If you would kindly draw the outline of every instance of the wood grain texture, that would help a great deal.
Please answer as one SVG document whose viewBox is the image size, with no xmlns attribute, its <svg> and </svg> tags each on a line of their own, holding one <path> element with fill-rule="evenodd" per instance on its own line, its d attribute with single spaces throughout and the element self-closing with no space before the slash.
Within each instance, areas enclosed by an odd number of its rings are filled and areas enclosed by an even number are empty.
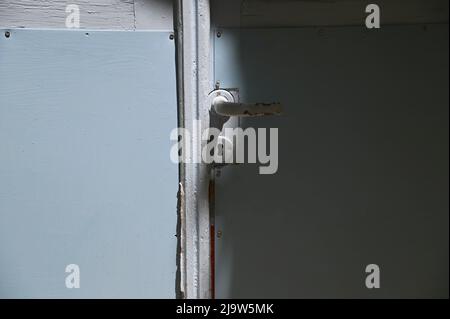
<svg viewBox="0 0 450 319">
<path fill-rule="evenodd" d="M 366 2 L 361 0 L 312 1 L 272 0 L 213 0 L 211 3 L 213 24 L 220 27 L 253 27 L 304 26 L 327 26 L 360 25 L 364 22 Z M 173 30 L 173 0 L 77 0 L 76 2 L 81 8 L 81 28 L 132 30 Z M 7 28 L 14 27 L 37 28 L 65 28 L 65 6 L 75 2 L 67 0 L 45 0 L 41 1 L 25 0 L 1 0 L 0 5 L 0 27 Z M 449 4 L 447 0 L 378 0 L 382 13 L 382 24 L 448 23 L 448 8 Z"/>
<path fill-rule="evenodd" d="M 135 25 L 136 29 L 141 30 L 173 30 L 173 0 L 134 0 L 135 4 L 135 16 L 136 14 Z"/>
<path fill-rule="evenodd" d="M 80 28 L 87 28 L 133 30 L 135 25 L 134 0 L 77 0 L 76 2 L 64 0 L 46 0 L 42 1 L 26 0 L 6 0 L 0 2 L 0 27 L 52 28 L 65 28 L 66 13 L 65 9 L 67 5 L 76 3 L 80 9 Z"/>
</svg>

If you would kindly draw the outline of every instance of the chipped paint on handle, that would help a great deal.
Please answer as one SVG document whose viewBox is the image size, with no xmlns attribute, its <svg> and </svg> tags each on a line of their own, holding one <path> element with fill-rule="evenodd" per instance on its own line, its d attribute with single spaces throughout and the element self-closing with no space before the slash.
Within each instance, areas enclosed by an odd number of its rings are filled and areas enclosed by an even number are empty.
<svg viewBox="0 0 450 319">
<path fill-rule="evenodd" d="M 276 102 L 270 103 L 246 103 L 228 102 L 220 101 L 214 103 L 214 108 L 216 112 L 220 115 L 225 116 L 241 116 L 239 117 L 254 116 L 280 115 L 282 112 L 282 107 L 281 103 Z"/>
</svg>

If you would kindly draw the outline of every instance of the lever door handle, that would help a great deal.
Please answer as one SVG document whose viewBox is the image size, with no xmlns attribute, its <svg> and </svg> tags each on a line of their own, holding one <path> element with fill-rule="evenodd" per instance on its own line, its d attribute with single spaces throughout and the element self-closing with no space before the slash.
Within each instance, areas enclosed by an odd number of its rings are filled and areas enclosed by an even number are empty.
<svg viewBox="0 0 450 319">
<path fill-rule="evenodd" d="M 210 98 L 211 108 L 213 108 L 216 113 L 223 116 L 233 116 L 244 117 L 255 116 L 278 115 L 282 113 L 282 107 L 281 103 L 276 102 L 270 103 L 244 103 L 236 102 L 232 94 L 226 90 L 218 89 L 211 92 L 209 96 Z"/>
<path fill-rule="evenodd" d="M 255 103 L 251 104 L 247 103 L 225 102 L 219 101 L 213 104 L 215 110 L 219 115 L 228 116 L 238 116 L 242 117 L 247 116 L 253 116 L 276 115 L 281 114 L 282 108 L 280 103 Z"/>
<path fill-rule="evenodd" d="M 233 155 L 236 151 L 235 141 L 226 136 L 225 131 L 227 129 L 235 129 L 240 127 L 240 117 L 251 117 L 273 115 L 278 115 L 282 113 L 282 105 L 279 103 L 241 103 L 239 100 L 239 95 L 236 91 L 233 95 L 229 90 L 217 88 L 209 94 L 210 116 L 210 126 L 220 130 L 220 134 L 218 137 L 218 143 L 222 144 L 227 151 L 222 154 L 225 159 L 221 162 L 215 163 L 216 166 L 228 165 L 228 163 L 232 163 Z M 231 160 L 225 158 L 225 156 L 230 156 L 231 153 Z M 236 144 L 241 143 L 237 139 Z"/>
</svg>

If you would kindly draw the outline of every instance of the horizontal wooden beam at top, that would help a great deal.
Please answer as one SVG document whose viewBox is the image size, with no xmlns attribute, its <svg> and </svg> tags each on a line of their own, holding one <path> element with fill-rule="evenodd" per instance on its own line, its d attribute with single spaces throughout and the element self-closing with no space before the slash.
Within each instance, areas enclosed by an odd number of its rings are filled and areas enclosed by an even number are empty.
<svg viewBox="0 0 450 319">
<path fill-rule="evenodd" d="M 371 3 L 379 4 L 381 14 L 381 23 L 387 25 L 434 23 L 449 23 L 449 0 L 376 0 L 372 1 L 362 0 L 238 0 L 216 1 L 212 0 L 213 21 L 216 26 L 223 27 L 274 27 L 319 26 L 363 25 L 366 17 L 365 6 Z"/>
<path fill-rule="evenodd" d="M 448 23 L 449 0 L 376 0 L 372 1 L 364 0 L 211 0 L 212 14 L 212 24 L 221 27 L 285 27 L 320 26 L 363 25 L 366 14 L 364 8 L 369 3 L 377 3 L 381 9 L 381 24 L 390 24 Z M 81 15 L 81 28 L 121 30 L 173 30 L 173 17 L 172 0 L 77 0 Z M 69 0 L 49 0 L 45 1 L 25 0 L 0 0 L 0 28 L 22 27 L 29 28 L 65 28 L 66 15 L 65 11 L 66 5 L 75 3 Z"/>
<path fill-rule="evenodd" d="M 0 28 L 66 28 L 65 23 L 67 15 L 65 11 L 67 5 L 72 4 L 78 5 L 80 12 L 80 28 L 89 29 L 128 30 L 173 30 L 173 12 L 171 0 L 78 0 L 74 1 L 66 0 L 49 0 L 45 1 L 25 0 L 0 0 Z"/>
</svg>

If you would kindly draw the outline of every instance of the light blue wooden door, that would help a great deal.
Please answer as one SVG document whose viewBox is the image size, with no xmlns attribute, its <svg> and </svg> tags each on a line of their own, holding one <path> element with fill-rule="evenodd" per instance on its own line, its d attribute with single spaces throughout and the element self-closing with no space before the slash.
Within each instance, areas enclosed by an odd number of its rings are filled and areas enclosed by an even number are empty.
<svg viewBox="0 0 450 319">
<path fill-rule="evenodd" d="M 83 297 L 166 298 L 175 297 L 176 247 L 176 197 L 178 178 L 178 167 L 169 160 L 170 132 L 177 125 L 174 46 L 168 32 L 135 32 L 12 30 L 10 37 L 0 36 L 0 298 L 52 297 L 73 298 Z M 80 267 L 80 288 L 66 288 L 66 269 L 72 263 Z"/>
</svg>

